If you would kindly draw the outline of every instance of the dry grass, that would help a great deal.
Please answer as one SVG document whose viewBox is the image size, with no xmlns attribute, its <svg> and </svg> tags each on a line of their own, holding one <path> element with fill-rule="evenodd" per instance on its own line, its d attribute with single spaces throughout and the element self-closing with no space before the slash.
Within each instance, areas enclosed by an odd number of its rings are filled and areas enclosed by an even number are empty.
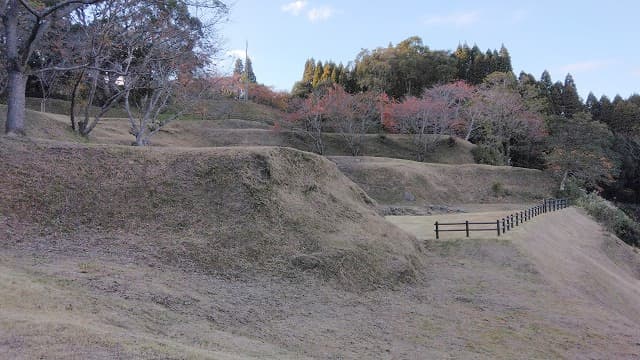
<svg viewBox="0 0 640 360">
<path fill-rule="evenodd" d="M 50 234 L 1 242 L 0 267 L 0 352 L 11 359 L 124 358 L 198 359 L 413 358 L 536 359 L 561 358 L 637 358 L 637 312 L 626 316 L 614 307 L 620 284 L 631 285 L 627 280 L 608 282 L 611 271 L 625 280 L 629 275 L 602 256 L 597 244 L 604 239 L 593 227 L 598 225 L 582 215 L 562 211 L 566 218 L 539 217 L 530 226 L 553 230 L 540 239 L 524 239 L 527 233 L 515 231 L 512 240 L 471 239 L 426 243 L 428 251 L 420 254 L 425 266 L 415 283 L 357 293 L 330 286 L 308 273 L 298 280 L 258 273 L 238 278 L 186 270 L 135 246 L 136 241 L 154 242 L 152 237 L 138 238 L 122 233 L 118 239 L 132 248 L 126 252 L 100 245 L 116 234 L 67 233 L 63 238 Z M 554 232 L 583 227 L 584 232 L 554 237 Z M 9 219 L 0 220 L 0 234 L 6 234 Z M 549 250 L 561 249 L 544 261 Z"/>
<path fill-rule="evenodd" d="M 238 108 L 237 112 L 219 119 L 211 120 L 180 120 L 168 125 L 150 140 L 153 146 L 170 147 L 214 147 L 237 146 L 275 146 L 290 147 L 305 151 L 312 151 L 312 142 L 304 134 L 288 129 L 285 122 L 283 129 L 277 130 L 273 127 L 273 115 L 261 105 L 233 102 L 233 106 Z M 87 142 L 104 144 L 131 145 L 134 139 L 129 133 L 130 126 L 127 120 L 123 118 L 105 117 L 86 139 L 79 136 L 70 131 L 68 116 L 62 110 L 60 114 L 54 113 L 41 113 L 37 111 L 27 110 L 27 133 L 30 137 L 61 141 Z M 360 153 L 370 156 L 392 157 L 406 159 L 415 159 L 415 153 L 409 136 L 401 135 L 387 135 L 367 134 Z M 474 163 L 471 151 L 475 145 L 459 139 L 451 142 L 444 136 L 426 160 L 431 162 L 455 164 Z M 327 155 L 350 155 L 350 151 L 344 140 L 338 134 L 328 133 L 325 136 Z M 6 114 L 5 106 L 0 104 L 0 122 L 4 121 Z M 245 117 L 242 107 L 247 107 L 247 111 L 254 115 Z M 265 114 L 265 118 L 253 114 L 261 112 Z"/>
<path fill-rule="evenodd" d="M 453 205 L 487 203 L 519 203 L 534 202 L 550 195 L 553 185 L 552 179 L 546 174 L 540 171 L 530 169 L 470 164 L 449 165 L 443 164 L 428 164 L 396 159 L 362 157 L 358 158 L 348 157 L 330 157 L 348 177 L 360 186 L 372 197 L 381 204 L 390 205 L 408 205 L 441 204 Z M 412 202 L 406 198 L 405 193 L 409 193 L 415 198 Z"/>
<path fill-rule="evenodd" d="M 418 246 L 415 240 L 385 222 L 376 214 L 373 201 L 338 171 L 332 163 L 321 157 L 287 148 L 250 148 L 180 149 L 89 146 L 3 139 L 0 149 L 0 171 L 5 175 L 0 180 L 0 191 L 6 195 L 0 201 L 2 212 L 18 219 L 45 227 L 47 232 L 77 233 L 85 231 L 114 234 L 114 240 L 101 246 L 117 246 L 123 234 L 133 237 L 128 245 L 144 252 L 150 251 L 169 262 L 201 271 L 228 271 L 236 273 L 265 271 L 292 275 L 301 270 L 316 273 L 325 279 L 356 288 L 410 281 L 415 275 Z"/>
</svg>

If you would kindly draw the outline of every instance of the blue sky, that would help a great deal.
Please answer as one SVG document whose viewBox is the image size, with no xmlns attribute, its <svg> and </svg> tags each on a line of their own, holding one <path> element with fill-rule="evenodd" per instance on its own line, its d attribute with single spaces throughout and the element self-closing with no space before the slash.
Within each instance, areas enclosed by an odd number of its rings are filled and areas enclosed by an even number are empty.
<svg viewBox="0 0 640 360">
<path fill-rule="evenodd" d="M 634 93 L 640 93 L 640 55 L 638 19 L 640 12 L 640 2 L 634 1 L 517 1 L 403 1 L 263 0 L 234 0 L 229 21 L 221 27 L 227 61 L 235 54 L 244 52 L 245 41 L 249 41 L 249 52 L 258 81 L 277 89 L 290 90 L 295 81 L 300 80 L 305 60 L 309 58 L 347 63 L 353 60 L 362 48 L 371 49 L 397 43 L 411 36 L 418 35 L 430 49 L 453 50 L 460 43 L 477 44 L 482 50 L 497 49 L 503 44 L 509 49 L 516 74 L 523 70 L 539 78 L 543 70 L 549 70 L 553 80 L 563 80 L 568 72 L 572 74 L 583 99 L 592 90 L 599 98 L 603 93 L 611 98 L 617 94 L 626 97 Z"/>
</svg>

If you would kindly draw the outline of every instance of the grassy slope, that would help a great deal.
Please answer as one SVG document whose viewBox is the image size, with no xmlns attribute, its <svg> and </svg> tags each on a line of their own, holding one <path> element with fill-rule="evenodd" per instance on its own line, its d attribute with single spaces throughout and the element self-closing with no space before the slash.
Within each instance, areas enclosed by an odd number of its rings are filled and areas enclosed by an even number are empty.
<svg viewBox="0 0 640 360">
<path fill-rule="evenodd" d="M 428 164 L 396 159 L 366 157 L 362 158 L 344 157 L 331 157 L 341 171 L 359 185 L 372 197 L 381 204 L 389 205 L 434 204 L 445 204 L 452 205 L 480 203 L 525 203 L 540 199 L 550 194 L 553 187 L 553 181 L 541 171 L 529 169 L 471 164 L 448 165 L 444 164 Z M 405 197 L 406 191 L 415 197 L 415 201 L 408 201 Z"/>
<path fill-rule="evenodd" d="M 387 353 L 389 358 L 480 358 L 495 359 L 640 357 L 637 347 L 639 256 L 623 244 L 601 233 L 602 229 L 581 213 L 567 213 L 567 217 L 540 217 L 530 224 L 534 231 L 516 230 L 513 237 L 427 242 L 427 251 L 374 213 L 375 202 L 337 171 L 334 165 L 320 157 L 288 149 L 264 148 L 179 149 L 84 145 L 66 129 L 65 119 L 46 116 L 30 132 L 68 142 L 0 139 L 0 274 L 0 352 L 12 358 L 187 358 L 374 358 Z M 510 201 L 528 201 L 545 192 L 548 187 L 535 185 L 529 193 L 515 193 L 514 188 L 536 184 L 542 175 L 535 171 L 467 165 L 454 167 L 387 159 L 332 158 L 345 172 L 382 203 L 394 204 L 407 188 L 421 201 L 448 203 Z M 217 127 L 254 127 L 253 123 L 233 120 L 215 123 Z M 491 186 L 498 180 L 511 194 L 495 199 Z"/>
<path fill-rule="evenodd" d="M 177 121 L 167 126 L 152 139 L 152 146 L 205 147 L 234 146 L 285 146 L 307 151 L 313 151 L 311 143 L 306 136 L 285 127 L 281 130 L 274 130 L 273 123 L 278 122 L 282 123 L 282 114 L 271 108 L 259 104 L 225 101 L 219 107 L 227 109 L 224 114 L 214 120 L 200 120 L 190 119 Z M 27 112 L 27 133 L 32 137 L 63 141 L 86 141 L 69 131 L 69 122 L 64 101 L 51 100 L 48 110 L 53 113 L 43 113 L 33 110 Z M 368 156 L 375 156 L 414 159 L 415 155 L 409 136 L 399 135 L 380 136 L 375 134 L 368 134 L 365 138 L 361 153 Z M 129 123 L 119 110 L 113 110 L 101 122 L 90 135 L 90 142 L 108 144 L 130 145 L 134 139 L 129 133 Z M 453 145 L 443 139 L 425 160 L 431 162 L 457 164 L 475 162 L 470 152 L 474 146 L 468 142 L 458 139 Z M 327 155 L 350 155 L 349 149 L 344 141 L 338 134 L 327 133 L 325 137 Z M 29 99 L 30 108 L 39 110 L 39 99 Z M 0 121 L 4 121 L 6 114 L 5 106 L 0 104 Z"/>
<path fill-rule="evenodd" d="M 76 243 L 50 233 L 2 242 L 0 265 L 0 351 L 13 359 L 82 357 L 88 359 L 115 358 L 222 359 L 379 358 L 381 354 L 389 358 L 466 358 L 489 359 L 573 358 L 637 358 L 640 354 L 637 345 L 638 312 L 626 313 L 637 306 L 636 288 L 638 255 L 614 239 L 603 236 L 599 226 L 580 213 L 567 211 L 556 217 L 542 216 L 527 224 L 539 235 L 534 239 L 525 238 L 528 233 L 518 229 L 502 239 L 473 239 L 427 242 L 427 251 L 418 255 L 426 266 L 414 283 L 364 292 L 352 292 L 329 286 L 315 277 L 279 278 L 259 273 L 240 277 L 197 272 L 170 265 L 163 257 L 150 256 L 152 248 L 140 250 L 135 241 L 151 241 L 131 234 L 80 235 Z M 4 219 L 0 224 L 0 234 L 15 233 L 18 225 Z M 112 246 L 115 236 L 129 248 L 125 253 Z M 155 246 L 167 246 L 154 239 Z"/>
<path fill-rule="evenodd" d="M 296 273 L 298 267 L 315 272 L 327 279 L 358 287 L 389 283 L 411 278 L 415 268 L 413 255 L 417 245 L 412 239 L 386 223 L 375 213 L 373 201 L 336 169 L 332 163 L 321 157 L 287 148 L 145 149 L 2 140 L 0 170 L 4 175 L 0 181 L 0 212 L 9 216 L 19 215 L 19 219 L 47 228 L 50 232 L 66 232 L 77 239 L 84 230 L 121 236 L 122 232 L 136 236 L 134 247 L 139 246 L 141 251 L 151 251 L 171 262 L 201 271 L 267 271 L 281 274 Z M 150 249 L 144 238 L 152 238 L 157 243 Z"/>
</svg>

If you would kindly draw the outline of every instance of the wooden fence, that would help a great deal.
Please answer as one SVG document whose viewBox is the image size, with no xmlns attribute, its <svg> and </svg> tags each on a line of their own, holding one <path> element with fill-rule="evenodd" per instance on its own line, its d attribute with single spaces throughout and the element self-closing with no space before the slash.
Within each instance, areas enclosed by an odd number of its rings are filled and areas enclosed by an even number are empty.
<svg viewBox="0 0 640 360">
<path fill-rule="evenodd" d="M 496 232 L 498 236 L 528 221 L 539 215 L 560 210 L 568 207 L 568 199 L 562 199 L 545 199 L 542 204 L 537 205 L 525 210 L 519 211 L 506 216 L 507 217 L 490 222 L 472 222 L 468 221 L 453 223 L 447 223 L 435 222 L 435 229 L 436 239 L 439 239 L 441 232 L 465 232 L 467 238 L 471 232 L 480 231 L 491 231 Z"/>
</svg>

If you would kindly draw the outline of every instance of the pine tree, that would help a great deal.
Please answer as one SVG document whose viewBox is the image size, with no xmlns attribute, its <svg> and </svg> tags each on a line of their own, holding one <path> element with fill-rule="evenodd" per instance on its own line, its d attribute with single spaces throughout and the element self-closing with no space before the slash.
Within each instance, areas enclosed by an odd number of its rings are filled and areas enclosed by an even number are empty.
<svg viewBox="0 0 640 360">
<path fill-rule="evenodd" d="M 320 81 L 322 82 L 326 82 L 331 80 L 331 74 L 334 68 L 335 68 L 335 64 L 331 62 L 327 62 L 329 63 L 326 63 L 323 69 L 322 75 Z"/>
<path fill-rule="evenodd" d="M 553 83 L 550 75 L 548 71 L 546 70 L 545 69 L 541 75 L 540 82 L 540 89 L 542 94 L 546 96 L 549 96 Z"/>
<path fill-rule="evenodd" d="M 240 58 L 236 59 L 233 72 L 234 76 L 242 76 L 244 72 L 244 67 L 243 62 Z"/>
<path fill-rule="evenodd" d="M 574 80 L 571 74 L 567 74 L 563 87 L 562 96 L 562 110 L 565 117 L 572 118 L 574 114 L 583 111 L 583 106 L 582 101 L 579 96 Z"/>
<path fill-rule="evenodd" d="M 339 83 L 339 70 L 338 66 L 334 66 L 336 67 L 333 67 L 330 78 L 332 83 L 337 84 Z"/>
<path fill-rule="evenodd" d="M 457 78 L 464 80 L 469 80 L 469 74 L 471 66 L 472 61 L 471 54 L 471 50 L 466 43 L 463 45 L 459 45 L 453 55 L 457 62 L 456 66 L 457 68 Z"/>
<path fill-rule="evenodd" d="M 602 95 L 599 101 L 600 105 L 600 113 L 598 118 L 593 118 L 596 120 L 607 124 L 611 124 L 613 119 L 612 120 L 614 110 L 614 106 L 611 101 L 606 95 Z"/>
<path fill-rule="evenodd" d="M 318 61 L 315 68 L 312 83 L 312 85 L 314 88 L 318 86 L 321 82 L 322 75 L 324 71 L 324 69 L 323 65 L 321 61 Z"/>
<path fill-rule="evenodd" d="M 599 120 L 601 109 L 600 104 L 597 98 L 593 93 L 594 92 L 590 92 L 587 97 L 586 101 L 585 102 L 585 107 L 587 111 L 591 113 L 592 117 L 592 119 L 597 120 Z"/>
<path fill-rule="evenodd" d="M 504 72 L 513 72 L 510 55 L 507 49 L 503 44 L 501 47 L 497 57 L 497 71 Z"/>
<path fill-rule="evenodd" d="M 558 81 L 551 86 L 549 96 L 550 108 L 551 114 L 556 115 L 563 115 L 563 94 L 564 86 L 562 82 Z"/>
<path fill-rule="evenodd" d="M 257 81 L 257 79 L 252 67 L 252 63 L 250 58 L 247 58 L 246 63 L 245 69 L 247 78 L 250 83 L 256 83 Z"/>
<path fill-rule="evenodd" d="M 305 83 L 311 84 L 313 80 L 314 73 L 316 64 L 315 63 L 315 59 L 311 58 L 305 62 L 304 72 L 303 73 L 302 82 Z"/>
</svg>

